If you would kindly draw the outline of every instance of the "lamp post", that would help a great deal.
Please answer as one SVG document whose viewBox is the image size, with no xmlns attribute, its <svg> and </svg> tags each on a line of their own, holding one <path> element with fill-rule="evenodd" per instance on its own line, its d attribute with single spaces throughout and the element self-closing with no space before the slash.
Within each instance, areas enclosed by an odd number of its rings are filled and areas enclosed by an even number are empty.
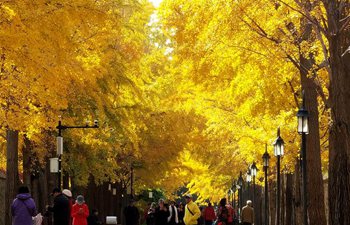
<svg viewBox="0 0 350 225">
<path fill-rule="evenodd" d="M 94 123 L 94 125 L 90 126 L 87 121 L 86 125 L 82 126 L 68 126 L 62 125 L 61 118 L 60 116 L 58 124 L 59 125 L 55 128 L 58 129 L 57 144 L 58 165 L 58 187 L 61 188 L 62 184 L 61 186 L 62 167 L 62 161 L 63 147 L 63 143 L 62 130 L 71 129 L 78 129 L 95 128 L 99 128 L 98 121 L 99 120 L 95 120 Z"/>
<path fill-rule="evenodd" d="M 302 93 L 302 105 L 297 114 L 298 122 L 298 133 L 301 135 L 302 139 L 302 150 L 301 148 L 302 154 L 302 168 L 303 186 L 302 184 L 303 192 L 303 219 L 304 225 L 308 225 L 307 206 L 307 168 L 306 147 L 306 136 L 309 132 L 308 121 L 309 114 L 307 110 L 305 108 L 305 103 L 304 90 Z"/>
<path fill-rule="evenodd" d="M 263 163 L 265 178 L 265 214 L 264 218 L 265 220 L 265 224 L 263 225 L 269 225 L 268 209 L 268 185 L 267 174 L 268 170 L 269 162 L 270 157 L 267 151 L 267 144 L 265 147 L 265 152 L 262 157 L 263 159 Z"/>
<path fill-rule="evenodd" d="M 242 173 L 240 170 L 240 175 L 238 179 L 239 190 L 238 195 L 239 193 L 239 197 L 238 201 L 239 205 L 238 209 L 239 211 L 239 216 L 241 215 L 242 201 L 242 197 L 243 181 Z"/>
<path fill-rule="evenodd" d="M 257 170 L 258 170 L 255 162 L 253 162 L 253 164 L 251 166 L 250 171 L 253 178 L 253 209 L 255 205 L 255 195 L 256 191 L 255 184 L 255 179 L 257 174 Z"/>
<path fill-rule="evenodd" d="M 280 223 L 280 159 L 281 157 L 284 153 L 284 142 L 282 138 L 280 136 L 280 128 L 278 128 L 277 135 L 277 137 L 273 144 L 274 146 L 274 153 L 277 158 L 277 188 L 276 207 L 276 225 L 279 225 Z"/>
<path fill-rule="evenodd" d="M 229 204 L 231 199 L 232 191 L 231 189 L 228 189 L 227 194 L 227 203 Z"/>
<path fill-rule="evenodd" d="M 250 199 L 251 196 L 250 195 L 250 188 L 251 176 L 251 172 L 249 167 L 246 174 L 247 189 L 247 193 L 249 201 Z"/>
<path fill-rule="evenodd" d="M 235 193 L 237 189 L 236 183 L 237 182 L 233 181 L 232 188 L 232 194 L 233 192 L 232 201 L 232 206 L 235 210 L 236 205 L 235 202 Z"/>
</svg>

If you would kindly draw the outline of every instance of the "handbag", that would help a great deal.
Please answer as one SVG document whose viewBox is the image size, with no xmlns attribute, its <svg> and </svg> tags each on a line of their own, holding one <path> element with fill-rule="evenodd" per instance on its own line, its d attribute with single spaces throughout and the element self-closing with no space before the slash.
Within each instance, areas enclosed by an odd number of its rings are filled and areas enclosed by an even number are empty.
<svg viewBox="0 0 350 225">
<path fill-rule="evenodd" d="M 34 217 L 32 217 L 33 225 L 42 225 L 43 217 L 40 212 L 39 214 L 38 214 Z"/>
</svg>

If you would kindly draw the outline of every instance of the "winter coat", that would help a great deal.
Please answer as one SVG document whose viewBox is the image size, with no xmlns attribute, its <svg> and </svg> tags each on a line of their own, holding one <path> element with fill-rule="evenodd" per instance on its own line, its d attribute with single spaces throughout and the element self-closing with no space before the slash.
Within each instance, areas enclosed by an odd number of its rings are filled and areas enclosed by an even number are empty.
<svg viewBox="0 0 350 225">
<path fill-rule="evenodd" d="M 62 194 L 58 194 L 54 199 L 54 203 L 53 207 L 48 207 L 48 211 L 53 212 L 54 224 L 55 225 L 70 225 L 70 207 L 68 198 Z"/>
<path fill-rule="evenodd" d="M 80 205 L 77 203 L 72 206 L 72 211 L 71 216 L 73 219 L 73 225 L 87 225 L 87 219 L 89 215 L 89 210 L 87 205 L 85 204 Z"/>
<path fill-rule="evenodd" d="M 88 225 L 101 225 L 102 223 L 99 219 L 97 215 L 91 213 L 88 218 Z"/>
<path fill-rule="evenodd" d="M 242 213 L 241 217 L 242 223 L 248 223 L 253 224 L 254 222 L 254 209 L 251 207 L 247 205 L 248 206 L 243 207 L 242 209 Z"/>
<path fill-rule="evenodd" d="M 150 208 L 147 213 L 146 220 L 146 224 L 149 225 L 155 225 L 155 209 L 151 208 Z"/>
<path fill-rule="evenodd" d="M 155 225 L 166 225 L 167 223 L 167 218 L 168 218 L 170 214 L 168 210 L 160 210 L 160 207 L 157 207 L 155 213 Z"/>
<path fill-rule="evenodd" d="M 234 219 L 234 214 L 235 214 L 234 210 L 230 204 L 227 204 L 226 207 L 228 210 L 228 216 L 227 221 L 228 223 L 232 223 Z"/>
<path fill-rule="evenodd" d="M 178 213 L 177 209 L 174 205 L 170 205 L 169 208 L 169 216 L 167 220 L 168 224 L 174 225 L 179 223 L 178 217 Z"/>
<path fill-rule="evenodd" d="M 178 212 L 179 225 L 183 225 L 184 224 L 183 220 L 184 216 L 184 209 L 182 208 L 181 210 L 179 207 Z"/>
<path fill-rule="evenodd" d="M 201 212 L 198 207 L 197 204 L 192 201 L 190 201 L 185 207 L 184 223 L 187 225 L 196 225 L 198 223 L 197 220 L 201 216 Z"/>
<path fill-rule="evenodd" d="M 29 193 L 26 193 L 22 194 L 18 194 L 14 200 L 11 206 L 11 210 L 13 221 L 13 225 L 31 225 L 33 224 L 32 219 L 36 214 L 36 206 L 34 201 Z"/>
<path fill-rule="evenodd" d="M 204 217 L 205 221 L 214 221 L 216 218 L 215 212 L 213 207 L 211 206 L 209 206 L 205 208 L 204 213 Z"/>
<path fill-rule="evenodd" d="M 137 207 L 129 205 L 125 208 L 124 213 L 125 217 L 126 225 L 138 225 L 140 217 L 139 211 L 138 211 Z"/>
</svg>

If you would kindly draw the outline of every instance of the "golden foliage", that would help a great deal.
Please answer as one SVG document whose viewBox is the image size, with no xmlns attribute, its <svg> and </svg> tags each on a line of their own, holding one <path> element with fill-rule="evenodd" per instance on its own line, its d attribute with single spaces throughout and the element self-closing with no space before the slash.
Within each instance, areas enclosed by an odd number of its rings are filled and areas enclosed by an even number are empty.
<svg viewBox="0 0 350 225">
<path fill-rule="evenodd" d="M 325 57 L 320 40 L 296 42 L 301 35 L 302 15 L 296 10 L 299 6 L 293 1 L 287 1 L 288 5 L 265 0 L 253 1 L 200 0 L 196 1 L 172 0 L 164 1 L 156 16 L 151 14 L 153 10 L 149 3 L 142 1 L 95 1 L 89 0 L 67 1 L 25 1 L 19 0 L 0 3 L 0 81 L 2 88 L 0 92 L 0 117 L 2 132 L 7 129 L 19 130 L 34 143 L 34 150 L 43 163 L 50 154 L 44 149 L 52 142 L 58 115 L 63 115 L 63 124 L 77 124 L 97 118 L 102 122 L 99 130 L 73 130 L 64 132 L 66 151 L 64 158 L 64 167 L 79 185 L 86 185 L 91 174 L 96 182 L 115 181 L 128 181 L 131 166 L 136 168 L 136 183 L 138 191 L 147 187 L 161 187 L 170 195 L 178 188 L 185 185 L 199 195 L 199 202 L 209 198 L 215 202 L 226 194 L 234 179 L 254 161 L 261 165 L 265 144 L 272 156 L 271 144 L 276 136 L 276 127 L 281 127 L 282 135 L 286 143 L 286 153 L 283 159 L 284 168 L 292 168 L 298 154 L 299 138 L 296 133 L 296 112 L 299 104 L 294 100 L 300 89 L 299 71 L 294 62 L 302 54 L 314 54 L 317 64 L 321 64 Z M 326 69 L 319 69 L 316 74 L 323 91 L 327 94 L 328 77 Z M 328 114 L 321 114 L 321 134 L 327 132 Z M 312 12 L 317 20 L 323 13 L 322 6 L 317 5 Z M 323 155 L 327 154 L 327 137 L 323 136 Z M 320 98 L 320 110 L 325 107 Z M 313 37 L 319 35 L 313 31 Z"/>
</svg>

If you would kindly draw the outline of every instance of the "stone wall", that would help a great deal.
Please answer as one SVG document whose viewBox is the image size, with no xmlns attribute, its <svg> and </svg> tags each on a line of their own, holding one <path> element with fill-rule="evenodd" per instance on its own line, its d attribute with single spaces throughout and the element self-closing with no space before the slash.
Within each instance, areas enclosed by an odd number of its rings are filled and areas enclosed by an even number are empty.
<svg viewBox="0 0 350 225">
<path fill-rule="evenodd" d="M 6 178 L 3 172 L 1 170 L 0 173 L 0 216 L 0 225 L 4 225 L 5 223 L 4 219 L 5 211 L 5 192 Z"/>
</svg>

